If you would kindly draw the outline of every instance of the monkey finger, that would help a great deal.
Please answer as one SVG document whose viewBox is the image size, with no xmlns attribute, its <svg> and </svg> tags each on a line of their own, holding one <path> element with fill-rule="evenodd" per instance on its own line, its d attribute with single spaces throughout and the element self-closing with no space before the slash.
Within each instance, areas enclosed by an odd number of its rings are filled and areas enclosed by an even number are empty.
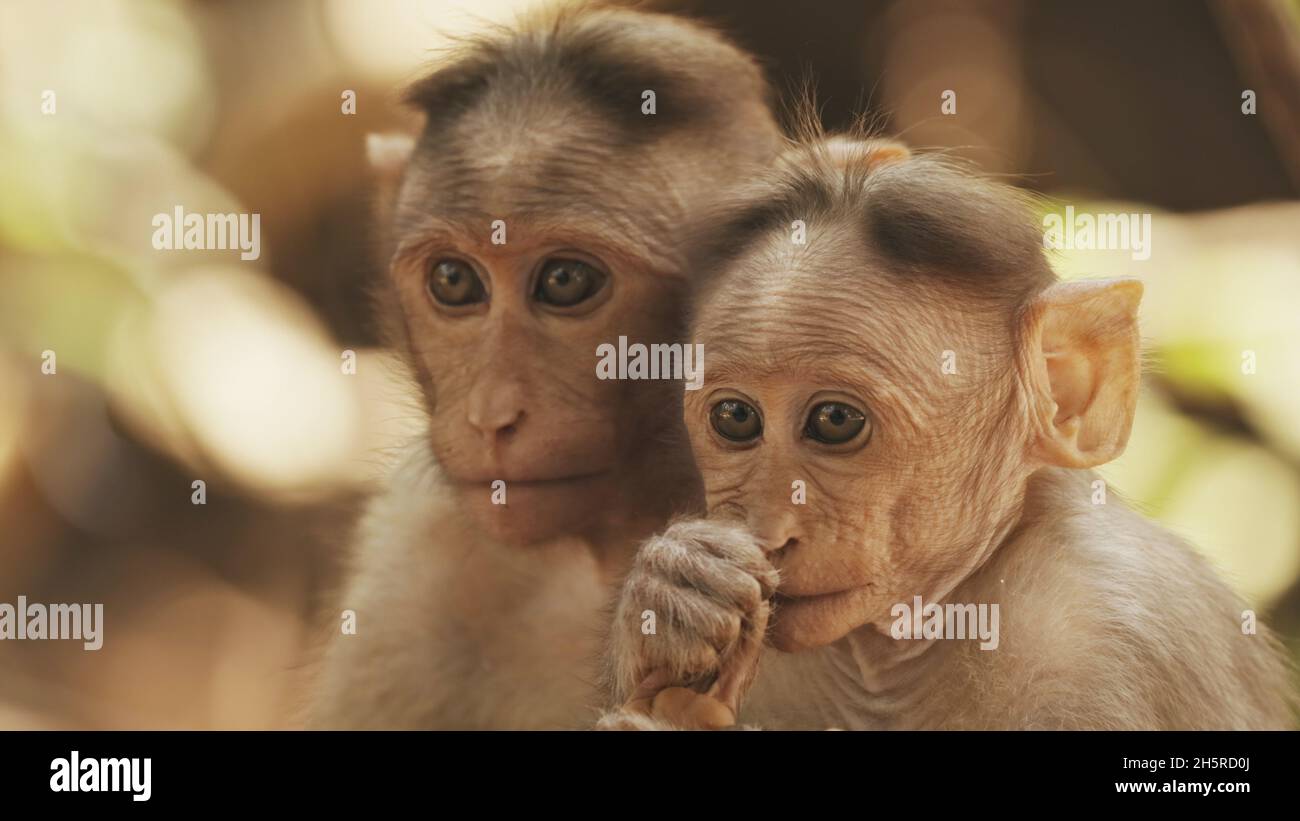
<svg viewBox="0 0 1300 821">
<path fill-rule="evenodd" d="M 632 617 L 625 617 L 625 630 L 637 642 L 647 660 L 662 657 L 693 655 L 698 653 L 683 653 L 683 649 L 702 643 L 721 653 L 735 644 L 740 634 L 745 613 L 738 608 L 719 602 L 716 597 L 692 588 L 676 586 L 665 580 L 650 578 L 639 582 L 635 606 L 627 612 L 634 614 L 639 610 L 649 610 L 657 614 L 659 634 L 646 635 L 640 634 L 640 622 Z M 652 662 L 648 667 L 665 666 Z"/>
<path fill-rule="evenodd" d="M 742 525 L 736 522 L 716 519 L 690 519 L 675 523 L 660 538 L 665 542 L 670 542 L 691 554 L 708 554 L 737 563 L 736 559 L 761 558 L 764 554 L 756 538 Z"/>
<path fill-rule="evenodd" d="M 755 576 L 747 567 L 735 564 L 725 559 L 705 555 L 699 557 L 682 575 L 687 586 L 691 587 L 722 605 L 745 612 L 752 612 L 764 598 L 763 580 Z"/>
<path fill-rule="evenodd" d="M 711 538 L 698 540 L 691 555 L 700 555 L 699 547 L 705 549 L 703 554 L 713 558 L 714 562 L 700 561 L 699 572 L 718 572 L 718 568 L 731 579 L 742 578 L 752 579 L 757 585 L 758 599 L 769 599 L 778 585 L 780 575 L 755 537 L 742 527 L 728 523 L 724 524 L 709 520 L 699 526 L 709 525 L 715 528 Z M 752 601 L 740 605 L 747 610 L 752 609 Z M 746 598 L 753 598 L 751 593 Z"/>
<path fill-rule="evenodd" d="M 722 659 L 718 676 L 708 693 L 730 709 L 733 714 L 738 714 L 740 700 L 756 674 L 770 610 L 765 603 L 746 624 L 742 635 L 735 648 Z"/>
<path fill-rule="evenodd" d="M 735 713 L 731 708 L 714 698 L 684 687 L 671 687 L 660 691 L 653 701 L 652 710 L 653 717 L 681 729 L 717 730 L 733 726 L 736 720 Z"/>
<path fill-rule="evenodd" d="M 651 715 L 653 701 L 660 691 L 673 684 L 673 676 L 670 670 L 659 668 L 647 675 L 630 695 L 624 705 L 623 710 Z"/>
</svg>

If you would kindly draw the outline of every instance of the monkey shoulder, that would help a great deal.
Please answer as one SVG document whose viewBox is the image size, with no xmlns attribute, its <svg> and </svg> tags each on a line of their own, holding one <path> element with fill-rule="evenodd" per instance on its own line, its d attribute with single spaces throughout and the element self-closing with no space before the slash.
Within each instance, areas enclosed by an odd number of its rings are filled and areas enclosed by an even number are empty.
<svg viewBox="0 0 1300 821">
<path fill-rule="evenodd" d="M 1066 726 L 1161 728 L 1274 726 L 1287 709 L 1276 694 L 1288 692 L 1283 663 L 1267 630 L 1251 636 L 1242 631 L 1244 604 L 1194 547 L 1126 505 L 1113 493 L 1101 504 L 1093 494 L 1095 473 L 1053 469 L 1038 477 L 1027 499 L 1028 521 L 984 572 L 976 589 L 1001 605 L 1002 648 L 996 659 L 969 651 L 981 663 L 1012 667 L 1018 680 L 1033 682 L 1046 702 L 1055 695 L 1066 710 L 1052 719 Z"/>
<path fill-rule="evenodd" d="M 1072 601 L 1081 598 L 1094 606 L 1073 609 L 1150 628 L 1169 624 L 1158 616 L 1167 614 L 1171 600 L 1186 600 L 1186 608 L 1220 624 L 1236 624 L 1241 611 L 1240 600 L 1196 548 L 1155 522 L 1135 511 L 1113 492 L 1100 504 L 1091 493 L 1096 475 L 1089 471 L 1050 469 L 1044 475 L 1031 503 L 1034 509 L 1023 531 L 1013 540 L 1000 568 L 1004 578 L 1038 588 L 1038 598 L 1054 601 L 1063 596 Z"/>
</svg>

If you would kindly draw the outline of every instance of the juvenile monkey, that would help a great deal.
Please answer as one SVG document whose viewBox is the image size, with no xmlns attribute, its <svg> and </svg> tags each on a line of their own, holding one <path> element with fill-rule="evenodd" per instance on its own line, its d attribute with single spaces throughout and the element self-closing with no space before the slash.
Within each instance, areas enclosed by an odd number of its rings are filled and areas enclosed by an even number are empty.
<svg viewBox="0 0 1300 821">
<path fill-rule="evenodd" d="M 1128 439 L 1140 382 L 1137 280 L 1057 281 L 1044 258 L 1040 235 L 1019 196 L 931 157 L 913 157 L 899 144 L 839 139 L 813 141 L 789 152 L 739 209 L 712 230 L 692 333 L 708 355 L 704 388 L 685 399 L 685 423 L 705 484 L 708 518 L 680 520 L 644 545 L 628 578 L 615 620 L 608 674 L 618 709 L 600 720 L 603 728 L 724 727 L 736 722 L 764 728 L 965 728 L 1245 729 L 1292 727 L 1292 698 L 1286 667 L 1271 636 L 1242 630 L 1244 605 L 1189 546 L 1110 496 L 1099 498 L 1095 467 L 1120 455 Z M 796 219 L 806 224 L 806 243 L 791 240 Z M 965 626 L 966 640 L 951 640 L 955 624 Z"/>
<path fill-rule="evenodd" d="M 708 29 L 673 17 L 615 9 L 587 8 L 550 13 L 470 42 L 446 65 L 412 87 L 407 99 L 428 115 L 418 140 L 376 140 L 380 164 L 394 184 L 382 313 L 421 390 L 428 410 L 428 439 L 413 445 L 360 524 L 351 579 L 338 606 L 356 611 L 357 635 L 336 635 L 326 653 L 308 720 L 317 727 L 471 728 L 589 727 L 601 707 L 597 679 L 604 614 L 638 544 L 680 510 L 702 510 L 701 488 L 681 425 L 682 381 L 599 381 L 596 350 L 604 343 L 679 343 L 687 277 L 683 232 L 725 185 L 770 162 L 782 145 L 762 74 L 752 59 Z"/>
</svg>

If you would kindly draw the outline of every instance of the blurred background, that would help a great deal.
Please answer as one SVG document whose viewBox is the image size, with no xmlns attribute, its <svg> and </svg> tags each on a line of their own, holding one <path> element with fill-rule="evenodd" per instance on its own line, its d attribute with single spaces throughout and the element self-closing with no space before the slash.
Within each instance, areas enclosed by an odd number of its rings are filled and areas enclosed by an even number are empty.
<svg viewBox="0 0 1300 821">
<path fill-rule="evenodd" d="M 418 415 L 376 340 L 365 289 L 375 270 L 363 141 L 367 132 L 415 128 L 396 91 L 428 68 L 449 36 L 513 18 L 527 0 L 305 0 L 214 2 L 151 0 L 6 0 L 0 3 L 0 602 L 104 602 L 105 648 L 84 653 L 79 642 L 0 641 L 0 728 L 255 728 L 292 726 L 307 651 L 338 615 L 324 612 L 351 521 L 393 447 L 418 430 Z M 1128 453 L 1104 471 L 1113 488 L 1199 546 L 1297 654 L 1300 641 L 1300 0 L 1153 0 L 1144 3 L 987 0 L 702 0 L 644 4 L 711 19 L 759 56 L 782 91 L 815 77 L 828 126 L 846 126 L 858 111 L 915 146 L 948 149 L 1044 197 L 1043 210 L 1153 213 L 1151 259 L 1135 261 L 1129 251 L 1060 251 L 1052 259 L 1063 276 L 1130 275 L 1147 283 L 1142 318 L 1152 363 Z M 251 262 L 230 251 L 154 251 L 152 217 L 182 204 L 187 212 L 260 212 L 263 253 Z M 956 114 L 940 113 L 944 91 L 956 91 Z M 191 504 L 195 480 L 206 482 L 206 505 Z M 1243 114 L 1243 90 L 1254 90 L 1257 114 Z M 345 350 L 358 354 L 355 375 L 341 368 Z M 56 373 L 42 373 L 45 352 L 55 352 Z M 355 113 L 344 113 L 344 92 L 355 91 Z"/>
</svg>

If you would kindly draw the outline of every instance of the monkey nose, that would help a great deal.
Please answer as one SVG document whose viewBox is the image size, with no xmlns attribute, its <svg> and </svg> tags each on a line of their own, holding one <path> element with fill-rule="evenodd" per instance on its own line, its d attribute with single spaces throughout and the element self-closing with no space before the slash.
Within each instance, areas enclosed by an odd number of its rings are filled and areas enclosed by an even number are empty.
<svg viewBox="0 0 1300 821">
<path fill-rule="evenodd" d="M 799 540 L 796 523 L 793 516 L 783 516 L 777 519 L 758 523 L 752 528 L 758 539 L 760 546 L 769 557 L 780 555 L 798 546 Z"/>
<path fill-rule="evenodd" d="M 756 515 L 737 500 L 726 500 L 709 509 L 710 518 L 734 520 L 745 525 L 753 535 L 756 542 L 766 555 L 773 558 L 796 547 L 799 543 L 797 519 L 793 514 L 778 515 L 774 518 Z"/>
<path fill-rule="evenodd" d="M 799 539 L 790 536 L 782 541 L 773 540 L 769 541 L 765 540 L 760 544 L 765 553 L 773 556 L 782 554 L 798 545 Z"/>
<path fill-rule="evenodd" d="M 469 398 L 466 414 L 468 423 L 486 438 L 493 439 L 510 435 L 516 432 L 525 415 L 518 391 L 510 388 L 499 388 L 490 390 L 475 390 Z"/>
<path fill-rule="evenodd" d="M 469 419 L 470 424 L 486 438 L 492 439 L 508 437 L 516 432 L 523 418 L 523 411 L 518 410 L 487 414 L 470 414 Z"/>
</svg>

